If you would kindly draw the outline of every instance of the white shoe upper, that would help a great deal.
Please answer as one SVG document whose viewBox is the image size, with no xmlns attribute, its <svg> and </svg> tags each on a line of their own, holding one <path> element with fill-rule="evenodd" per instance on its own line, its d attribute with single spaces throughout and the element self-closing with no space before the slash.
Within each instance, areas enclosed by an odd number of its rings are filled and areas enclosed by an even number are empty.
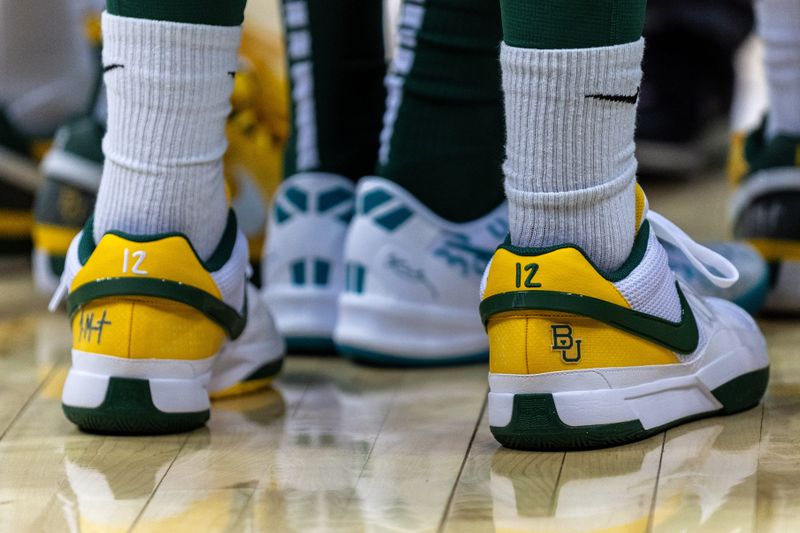
<svg viewBox="0 0 800 533">
<path fill-rule="evenodd" d="M 369 177 L 360 182 L 357 193 L 356 216 L 351 226 L 345 247 L 345 258 L 348 270 L 347 292 L 424 306 L 433 306 L 463 310 L 475 315 L 478 324 L 476 309 L 479 302 L 477 290 L 484 270 L 495 249 L 508 233 L 507 207 L 505 203 L 479 219 L 465 223 L 452 223 L 436 215 L 409 193 L 394 183 L 381 178 Z"/>
<path fill-rule="evenodd" d="M 439 217 L 401 187 L 385 179 L 370 176 L 359 183 L 356 199 L 356 215 L 349 230 L 345 247 L 346 284 L 339 301 L 338 318 L 334 339 L 341 352 L 358 358 L 393 364 L 442 364 L 486 360 L 488 340 L 477 310 L 480 280 L 486 264 L 508 231 L 506 203 L 501 205 L 483 217 L 467 223 L 452 223 Z"/>
<path fill-rule="evenodd" d="M 354 187 L 351 181 L 337 175 L 322 173 L 302 173 L 285 180 L 276 192 L 268 224 L 268 240 L 263 261 L 265 290 L 269 293 L 298 287 L 313 288 L 339 293 L 344 287 L 344 274 L 342 260 L 344 237 L 353 214 L 353 203 Z"/>
<path fill-rule="evenodd" d="M 335 324 L 337 299 L 344 288 L 345 276 L 343 249 L 346 232 L 354 212 L 354 187 L 351 181 L 338 175 L 323 173 L 302 173 L 285 180 L 276 193 L 269 216 L 267 238 L 262 267 L 265 300 L 274 314 L 279 331 L 289 338 L 315 338 L 329 341 Z"/>
</svg>

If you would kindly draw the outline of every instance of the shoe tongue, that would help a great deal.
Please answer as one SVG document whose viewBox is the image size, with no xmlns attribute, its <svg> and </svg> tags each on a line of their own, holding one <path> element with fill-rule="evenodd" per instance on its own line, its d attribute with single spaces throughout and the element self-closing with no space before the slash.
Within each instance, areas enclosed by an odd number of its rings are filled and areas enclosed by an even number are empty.
<svg viewBox="0 0 800 533">
<path fill-rule="evenodd" d="M 641 226 L 647 215 L 649 208 L 649 204 L 645 193 L 637 181 L 635 188 L 635 230 L 637 234 Z"/>
</svg>

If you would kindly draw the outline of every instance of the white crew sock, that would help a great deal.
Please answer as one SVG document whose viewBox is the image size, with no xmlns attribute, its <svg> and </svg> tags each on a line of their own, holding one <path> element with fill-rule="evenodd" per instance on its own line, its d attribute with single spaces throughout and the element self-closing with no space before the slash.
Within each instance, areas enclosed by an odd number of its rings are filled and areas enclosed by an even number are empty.
<svg viewBox="0 0 800 533">
<path fill-rule="evenodd" d="M 764 43 L 764 60 L 768 83 L 769 105 L 768 134 L 773 135 L 780 133 L 800 136 L 800 0 L 757 0 L 756 7 L 758 33 Z"/>
<path fill-rule="evenodd" d="M 616 269 L 628 258 L 635 235 L 635 175 L 637 164 L 634 154 L 634 137 L 636 106 L 633 102 L 641 80 L 641 62 L 645 43 L 641 40 L 629 44 L 589 49 L 545 50 L 518 48 L 503 44 L 501 54 L 507 125 L 507 159 L 504 165 L 506 193 L 508 197 L 511 239 L 514 245 L 539 247 L 571 243 L 580 246 L 599 267 L 608 270 Z"/>
<path fill-rule="evenodd" d="M 18 129 L 30 135 L 49 135 L 67 119 L 86 108 L 89 102 L 96 74 L 90 46 L 82 36 L 77 6 L 73 0 L 0 0 L 0 106 Z"/>
<path fill-rule="evenodd" d="M 230 101 L 241 28 L 198 25 L 120 17 L 103 13 L 105 79 L 108 111 L 108 130 L 103 142 L 106 159 L 95 211 L 94 235 L 97 240 L 111 228 L 139 235 L 177 231 L 187 235 L 200 256 L 207 259 L 218 245 L 225 226 L 228 211 L 222 168 L 222 157 L 226 149 L 225 122 L 230 110 Z"/>
</svg>

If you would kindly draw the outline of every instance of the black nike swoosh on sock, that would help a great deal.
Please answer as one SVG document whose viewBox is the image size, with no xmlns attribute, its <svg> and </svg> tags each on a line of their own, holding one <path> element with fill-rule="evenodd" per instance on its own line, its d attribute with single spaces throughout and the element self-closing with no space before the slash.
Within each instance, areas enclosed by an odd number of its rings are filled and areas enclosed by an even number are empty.
<svg viewBox="0 0 800 533">
<path fill-rule="evenodd" d="M 594 94 L 586 95 L 585 98 L 589 98 L 620 103 L 635 104 L 637 103 L 640 91 L 638 87 L 634 95 L 616 95 Z"/>
<path fill-rule="evenodd" d="M 230 77 L 235 78 L 236 74 L 236 72 L 234 71 L 230 71 L 227 73 Z"/>
<path fill-rule="evenodd" d="M 120 68 L 125 68 L 124 65 L 120 64 L 109 64 L 111 65 L 104 66 L 103 69 L 103 73 L 106 73 L 113 70 Z"/>
</svg>

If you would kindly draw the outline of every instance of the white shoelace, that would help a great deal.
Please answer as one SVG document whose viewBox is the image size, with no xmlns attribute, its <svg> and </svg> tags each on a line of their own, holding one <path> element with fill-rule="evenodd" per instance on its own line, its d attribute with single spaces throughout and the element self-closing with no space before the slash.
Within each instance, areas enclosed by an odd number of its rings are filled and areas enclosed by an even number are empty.
<svg viewBox="0 0 800 533">
<path fill-rule="evenodd" d="M 682 252 L 694 267 L 712 283 L 718 287 L 723 288 L 730 287 L 738 281 L 739 273 L 736 267 L 726 258 L 714 251 L 696 242 L 676 225 L 663 216 L 649 209 L 646 217 L 658 238 L 675 246 Z M 715 269 L 720 275 L 712 273 L 706 265 Z"/>
<path fill-rule="evenodd" d="M 61 303 L 68 293 L 68 285 L 65 279 L 65 276 L 61 275 L 58 286 L 51 299 L 48 305 L 48 310 L 51 312 L 55 312 L 58 308 Z"/>
</svg>

